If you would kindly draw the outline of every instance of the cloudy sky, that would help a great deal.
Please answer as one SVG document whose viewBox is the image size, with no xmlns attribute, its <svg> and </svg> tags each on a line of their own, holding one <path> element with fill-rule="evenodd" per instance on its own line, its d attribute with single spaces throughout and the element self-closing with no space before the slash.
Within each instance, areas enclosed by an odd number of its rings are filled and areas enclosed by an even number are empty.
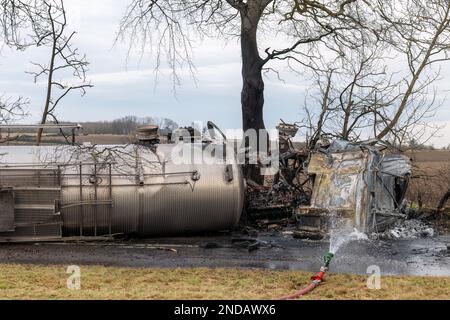
<svg viewBox="0 0 450 320">
<path fill-rule="evenodd" d="M 145 55 L 141 61 L 138 53 L 133 51 L 127 60 L 128 45 L 124 44 L 113 45 L 120 18 L 125 9 L 127 1 L 115 0 L 80 0 L 66 2 L 71 27 L 77 30 L 78 34 L 75 42 L 81 52 L 85 52 L 90 62 L 88 77 L 94 86 L 82 99 L 78 94 L 73 94 L 64 101 L 57 114 L 60 119 L 73 121 L 110 120 L 128 115 L 160 117 L 170 118 L 182 125 L 188 125 L 193 121 L 203 121 L 212 120 L 223 128 L 241 128 L 240 99 L 240 61 L 239 46 L 237 41 L 224 42 L 219 40 L 209 39 L 196 43 L 194 60 L 197 70 L 195 82 L 186 72 L 181 86 L 174 95 L 170 77 L 161 75 L 155 85 L 154 63 L 151 58 Z M 0 95 L 28 97 L 31 102 L 29 109 L 30 115 L 26 122 L 37 122 L 43 107 L 44 95 L 44 83 L 33 83 L 32 76 L 23 71 L 34 69 L 29 61 L 45 63 L 48 59 L 48 48 L 41 48 L 19 52 L 3 48 L 0 57 Z M 301 109 L 305 102 L 305 95 L 308 84 L 302 77 L 291 74 L 282 69 L 282 76 L 286 82 L 280 82 L 274 77 L 266 79 L 265 118 L 267 127 L 273 128 L 280 118 L 292 122 L 302 120 Z M 431 142 L 437 146 L 446 146 L 450 144 L 450 124 L 450 110 L 445 103 L 434 120 L 446 126 L 438 138 Z M 450 88 L 450 72 L 447 80 L 445 72 L 438 88 L 443 92 Z"/>
</svg>

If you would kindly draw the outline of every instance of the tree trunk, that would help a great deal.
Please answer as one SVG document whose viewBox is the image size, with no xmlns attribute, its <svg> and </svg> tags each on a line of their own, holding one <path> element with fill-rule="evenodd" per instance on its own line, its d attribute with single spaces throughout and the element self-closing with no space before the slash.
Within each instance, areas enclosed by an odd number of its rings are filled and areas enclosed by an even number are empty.
<svg viewBox="0 0 450 320">
<path fill-rule="evenodd" d="M 435 213 L 436 215 L 437 216 L 442 213 L 442 212 L 447 201 L 450 197 L 450 188 L 443 196 L 440 201 L 438 205 Z"/>
<path fill-rule="evenodd" d="M 47 82 L 47 90 L 45 104 L 40 124 L 45 125 L 46 123 L 51 101 L 52 91 L 53 79 L 53 75 L 55 63 L 56 53 L 56 47 L 57 45 L 55 35 L 53 35 L 53 41 L 50 61 Z M 41 143 L 43 131 L 43 128 L 39 128 L 37 133 L 36 144 L 38 147 Z"/>
<path fill-rule="evenodd" d="M 249 52 L 253 45 L 252 42 L 257 40 L 252 39 L 252 34 L 243 34 L 242 43 L 242 60 L 243 64 L 242 73 L 243 85 L 241 93 L 242 115 L 243 127 L 244 131 L 250 129 L 260 130 L 261 129 L 265 129 L 263 118 L 264 94 L 264 83 L 262 77 L 262 60 L 257 53 Z"/>
<path fill-rule="evenodd" d="M 243 84 L 241 93 L 242 121 L 244 132 L 250 129 L 256 130 L 258 137 L 258 153 L 260 149 L 259 140 L 260 129 L 266 131 L 263 118 L 264 95 L 264 84 L 262 76 L 262 68 L 264 63 L 259 54 L 257 43 L 257 29 L 263 8 L 257 6 L 252 2 L 248 2 L 246 8 L 241 11 L 241 44 L 242 66 L 242 74 Z M 258 183 L 262 184 L 263 178 L 257 165 L 247 163 L 246 168 L 246 173 L 247 177 Z M 247 147 L 248 145 L 245 141 Z"/>
</svg>

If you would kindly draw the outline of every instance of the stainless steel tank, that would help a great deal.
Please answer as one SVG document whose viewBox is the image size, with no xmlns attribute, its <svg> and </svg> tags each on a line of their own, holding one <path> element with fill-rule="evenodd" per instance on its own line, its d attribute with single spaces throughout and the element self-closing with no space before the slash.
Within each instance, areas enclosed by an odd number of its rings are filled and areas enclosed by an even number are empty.
<svg viewBox="0 0 450 320">
<path fill-rule="evenodd" d="M 120 233 L 147 236 L 167 235 L 202 231 L 230 229 L 238 223 L 244 202 L 244 182 L 240 166 L 221 157 L 221 152 L 205 152 L 209 145 L 184 143 L 180 150 L 193 153 L 191 158 L 202 157 L 193 163 L 182 163 L 174 157 L 175 148 L 180 148 L 180 144 L 171 144 L 148 147 L 140 145 L 93 146 L 46 146 L 38 147 L 22 146 L 0 147 L 0 201 L 6 209 L 0 213 L 0 240 L 20 240 L 56 238 L 63 236 L 100 236 Z M 11 217 L 15 223 L 11 229 Z M 215 145 L 219 151 L 223 146 Z"/>
</svg>

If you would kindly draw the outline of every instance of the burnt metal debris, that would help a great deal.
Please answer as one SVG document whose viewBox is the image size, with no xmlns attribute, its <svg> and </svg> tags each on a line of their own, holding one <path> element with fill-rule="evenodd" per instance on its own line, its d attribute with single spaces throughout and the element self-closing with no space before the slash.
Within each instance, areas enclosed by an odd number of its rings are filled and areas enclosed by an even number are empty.
<svg viewBox="0 0 450 320">
<path fill-rule="evenodd" d="M 330 141 L 321 139 L 311 151 L 306 144 L 295 144 L 291 140 L 297 131 L 295 125 L 283 123 L 278 126 L 280 143 L 280 169 L 273 181 L 264 186 L 249 184 L 246 203 L 247 215 L 250 219 L 290 217 L 295 229 L 292 236 L 300 238 L 318 239 L 327 234 L 333 223 L 345 223 L 352 226 L 362 232 L 382 232 L 400 220 L 407 218 L 405 196 L 411 172 L 410 160 L 381 142 L 373 141 L 354 143 L 337 139 Z"/>
<path fill-rule="evenodd" d="M 313 231 L 326 232 L 333 220 L 338 218 L 346 219 L 359 231 L 367 233 L 383 231 L 400 219 L 406 219 L 406 208 L 405 195 L 411 173 L 410 160 L 405 156 L 382 151 L 386 147 L 374 145 L 370 143 L 352 143 L 341 140 L 334 140 L 328 148 L 316 150 L 312 153 L 306 170 L 308 175 L 312 178 L 313 186 L 310 205 L 296 207 L 295 214 L 300 224 L 300 228 L 306 231 Z"/>
<path fill-rule="evenodd" d="M 291 140 L 297 133 L 299 128 L 294 124 L 289 124 L 282 122 L 277 127 L 279 134 L 279 171 L 266 185 L 260 185 L 251 181 L 247 181 L 246 208 L 247 217 L 251 219 L 266 218 L 275 218 L 292 217 L 292 209 L 297 206 L 309 204 L 310 195 L 310 191 L 307 184 L 309 179 L 304 173 L 304 166 L 309 156 L 309 152 L 305 145 L 296 144 Z"/>
</svg>

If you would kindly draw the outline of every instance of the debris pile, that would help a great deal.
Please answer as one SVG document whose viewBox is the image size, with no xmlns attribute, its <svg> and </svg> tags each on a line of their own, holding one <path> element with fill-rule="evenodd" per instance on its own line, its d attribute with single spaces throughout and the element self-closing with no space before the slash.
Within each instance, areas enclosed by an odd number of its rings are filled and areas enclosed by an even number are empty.
<svg viewBox="0 0 450 320">
<path fill-rule="evenodd" d="M 292 215 L 293 209 L 300 201 L 308 201 L 304 194 L 304 193 L 297 189 L 290 187 L 282 186 L 282 183 L 271 186 L 259 186 L 251 185 L 247 188 L 246 201 L 247 207 L 246 209 L 251 219 L 257 219 L 270 217 L 279 218 L 288 217 Z"/>
<path fill-rule="evenodd" d="M 279 131 L 279 172 L 262 185 L 247 180 L 246 211 L 250 221 L 256 221 L 256 226 L 268 230 L 291 229 L 293 237 L 304 239 L 321 239 L 333 229 L 334 220 L 350 221 L 350 231 L 345 230 L 344 233 L 352 234 L 353 228 L 368 234 L 382 232 L 381 237 L 396 238 L 409 237 L 413 235 L 432 236 L 434 232 L 432 228 L 402 223 L 407 216 L 408 210 L 405 196 L 411 174 L 411 166 L 410 159 L 388 144 L 377 140 L 354 142 L 339 139 L 329 140 L 321 138 L 315 143 L 307 142 L 303 144 L 293 143 L 292 139 L 297 133 L 299 126 L 282 122 L 276 127 Z M 290 219 L 287 225 L 279 221 L 286 218 Z M 270 219 L 265 223 L 260 223 L 261 219 Z"/>
<path fill-rule="evenodd" d="M 410 220 L 406 220 L 399 222 L 391 228 L 385 231 L 373 236 L 382 239 L 412 239 L 430 237 L 434 237 L 435 233 L 434 229 L 427 223 L 423 221 L 414 219 Z"/>
<path fill-rule="evenodd" d="M 302 182 L 304 165 L 307 160 L 310 152 L 300 146 L 295 146 L 291 139 L 297 134 L 298 126 L 281 122 L 277 128 L 279 131 L 279 172 L 263 185 L 260 185 L 250 180 L 247 180 L 246 209 L 248 216 L 251 220 L 260 219 L 272 218 L 279 219 L 293 216 L 293 209 L 299 205 L 308 205 L 310 196 L 305 185 L 307 181 Z"/>
</svg>

